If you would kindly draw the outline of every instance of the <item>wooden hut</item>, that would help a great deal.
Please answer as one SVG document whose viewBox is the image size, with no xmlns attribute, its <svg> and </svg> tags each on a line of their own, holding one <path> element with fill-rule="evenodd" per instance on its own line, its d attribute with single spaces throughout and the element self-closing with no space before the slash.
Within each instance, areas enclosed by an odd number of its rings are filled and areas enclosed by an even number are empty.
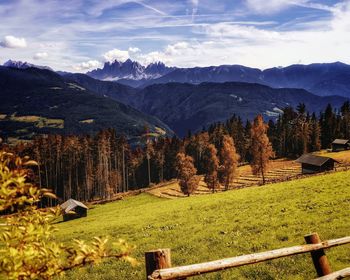
<svg viewBox="0 0 350 280">
<path fill-rule="evenodd" d="M 348 150 L 350 147 L 350 141 L 345 139 L 336 139 L 332 142 L 331 147 L 332 145 L 332 151 L 334 152 Z"/>
<path fill-rule="evenodd" d="M 301 163 L 302 170 L 302 174 L 309 174 L 327 171 L 333 170 L 334 168 L 335 163 L 339 162 L 329 157 L 318 156 L 310 154 L 305 154 L 296 160 L 296 162 Z"/>
<path fill-rule="evenodd" d="M 65 221 L 87 216 L 87 213 L 88 207 L 81 202 L 78 201 L 73 199 L 70 199 L 60 205 L 61 210 L 62 208 L 63 214 L 63 220 Z"/>
</svg>

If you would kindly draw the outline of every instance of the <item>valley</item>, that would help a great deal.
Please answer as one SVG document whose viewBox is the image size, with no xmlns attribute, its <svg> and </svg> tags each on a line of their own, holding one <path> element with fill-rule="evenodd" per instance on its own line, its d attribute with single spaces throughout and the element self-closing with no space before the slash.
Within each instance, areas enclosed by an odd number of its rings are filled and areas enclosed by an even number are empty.
<svg viewBox="0 0 350 280">
<path fill-rule="evenodd" d="M 109 1 L 87 0 L 62 1 L 52 0 L 0 0 L 0 280 L 185 280 L 339 280 L 350 276 L 350 0 L 175 0 L 127 0 Z"/>
</svg>

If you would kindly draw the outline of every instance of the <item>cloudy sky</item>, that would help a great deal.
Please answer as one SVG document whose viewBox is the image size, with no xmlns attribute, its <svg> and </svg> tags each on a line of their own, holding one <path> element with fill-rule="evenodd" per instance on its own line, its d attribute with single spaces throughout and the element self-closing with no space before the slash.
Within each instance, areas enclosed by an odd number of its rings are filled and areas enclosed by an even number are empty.
<svg viewBox="0 0 350 280">
<path fill-rule="evenodd" d="M 328 62 L 341 61 L 350 64 L 350 0 L 187 0 L 64 0 L 0 0 L 0 64 L 10 59 L 26 61 L 41 65 L 47 65 L 57 70 L 62 70 L 84 72 L 100 66 L 106 61 L 132 59 L 144 64 L 156 61 L 162 61 L 168 65 L 184 67 L 230 64 L 241 64 L 252 67 L 265 68 L 276 66 L 284 66 L 297 63 L 306 64 L 317 62 Z"/>
</svg>

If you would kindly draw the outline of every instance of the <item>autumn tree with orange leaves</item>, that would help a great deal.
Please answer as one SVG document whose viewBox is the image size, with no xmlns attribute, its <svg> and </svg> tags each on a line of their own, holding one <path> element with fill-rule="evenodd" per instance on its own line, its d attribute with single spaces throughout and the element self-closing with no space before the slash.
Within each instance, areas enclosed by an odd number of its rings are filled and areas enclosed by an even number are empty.
<svg viewBox="0 0 350 280">
<path fill-rule="evenodd" d="M 178 153 L 176 159 L 176 170 L 177 168 L 178 177 L 180 180 L 180 186 L 183 193 L 189 196 L 197 189 L 199 182 L 199 178 L 200 177 L 196 176 L 197 170 L 194 166 L 194 161 L 192 157 L 184 154 L 185 153 Z"/>
<path fill-rule="evenodd" d="M 254 120 L 252 125 L 251 132 L 251 148 L 252 160 L 250 163 L 252 169 L 252 173 L 255 175 L 261 174 L 263 180 L 263 184 L 265 184 L 265 175 L 269 165 L 270 160 L 275 154 L 273 150 L 267 134 L 268 125 L 264 123 L 262 115 L 258 115 Z"/>
<path fill-rule="evenodd" d="M 229 136 L 224 134 L 222 142 L 222 147 L 220 155 L 221 155 L 221 164 L 220 168 L 222 176 L 221 177 L 222 182 L 224 185 L 226 190 L 228 190 L 230 183 L 233 181 L 234 177 L 237 173 L 238 161 L 239 163 L 240 156 L 237 154 L 233 139 Z"/>
<path fill-rule="evenodd" d="M 203 161 L 205 168 L 205 175 L 204 180 L 206 183 L 209 189 L 212 189 L 213 194 L 215 191 L 219 186 L 218 174 L 219 164 L 219 160 L 217 156 L 217 150 L 213 144 L 210 144 L 205 148 L 203 156 Z"/>
</svg>

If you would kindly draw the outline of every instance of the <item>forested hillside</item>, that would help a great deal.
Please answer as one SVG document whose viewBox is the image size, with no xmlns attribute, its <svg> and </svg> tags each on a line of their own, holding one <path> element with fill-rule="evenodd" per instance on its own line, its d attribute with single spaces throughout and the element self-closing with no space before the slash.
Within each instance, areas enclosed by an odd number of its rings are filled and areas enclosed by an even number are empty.
<svg viewBox="0 0 350 280">
<path fill-rule="evenodd" d="M 131 142 L 137 142 L 147 126 L 150 131 L 156 133 L 173 135 L 172 131 L 163 123 L 155 117 L 148 115 L 117 101 L 96 94 L 75 82 L 63 79 L 60 75 L 48 70 L 35 68 L 19 69 L 7 67 L 0 67 L 0 137 L 4 138 L 11 137 L 26 139 L 31 139 L 34 135 L 51 133 L 62 134 L 93 134 L 103 129 L 113 128 L 117 130 L 119 134 L 124 134 Z"/>
<path fill-rule="evenodd" d="M 146 131 L 141 139 L 141 145 L 131 147 L 126 138 L 112 130 L 103 130 L 95 136 L 86 135 L 74 136 L 50 135 L 46 137 L 36 137 L 33 143 L 16 145 L 13 149 L 23 155 L 28 155 L 39 162 L 38 179 L 41 186 L 49 186 L 63 199 L 71 197 L 82 200 L 105 199 L 111 198 L 117 193 L 137 189 L 178 177 L 179 173 L 177 157 L 179 153 L 184 153 L 193 159 L 193 166 L 198 174 L 210 174 L 210 172 L 219 172 L 215 176 L 216 180 L 221 178 L 223 170 L 219 170 L 219 166 L 225 165 L 225 156 L 231 153 L 228 147 L 233 146 L 239 157 L 239 163 L 253 162 L 254 145 L 252 134 L 252 123 L 233 115 L 228 121 L 210 126 L 208 130 L 188 135 L 182 139 L 175 137 L 163 137 L 153 138 L 153 134 Z M 300 104 L 296 110 L 290 107 L 285 108 L 283 113 L 276 122 L 270 121 L 266 129 L 275 157 L 289 157 L 294 159 L 304 153 L 316 151 L 328 147 L 335 138 L 350 138 L 350 109 L 349 102 L 345 102 L 339 112 L 334 111 L 330 105 L 322 112 L 319 118 L 314 114 L 310 115 L 307 111 L 304 104 Z M 228 136 L 233 142 L 227 146 L 224 142 L 224 136 Z M 214 171 L 210 171 L 212 159 L 216 161 Z M 229 158 L 228 165 L 232 165 Z"/>
<path fill-rule="evenodd" d="M 309 111 L 317 114 L 329 104 L 338 109 L 348 98 L 337 96 L 319 97 L 305 90 L 292 88 L 272 88 L 259 84 L 231 82 L 221 83 L 204 83 L 197 85 L 192 84 L 174 83 L 152 85 L 138 90 L 111 82 L 98 81 L 81 74 L 75 74 L 66 76 L 90 90 L 109 97 L 113 99 L 129 105 L 147 114 L 157 117 L 166 124 L 181 137 L 185 136 L 189 130 L 196 132 L 218 121 L 223 122 L 235 114 L 245 121 L 247 119 L 251 120 L 258 114 L 262 114 L 265 120 L 276 120 L 284 108 L 288 106 L 295 108 L 300 103 L 304 103 Z"/>
</svg>

